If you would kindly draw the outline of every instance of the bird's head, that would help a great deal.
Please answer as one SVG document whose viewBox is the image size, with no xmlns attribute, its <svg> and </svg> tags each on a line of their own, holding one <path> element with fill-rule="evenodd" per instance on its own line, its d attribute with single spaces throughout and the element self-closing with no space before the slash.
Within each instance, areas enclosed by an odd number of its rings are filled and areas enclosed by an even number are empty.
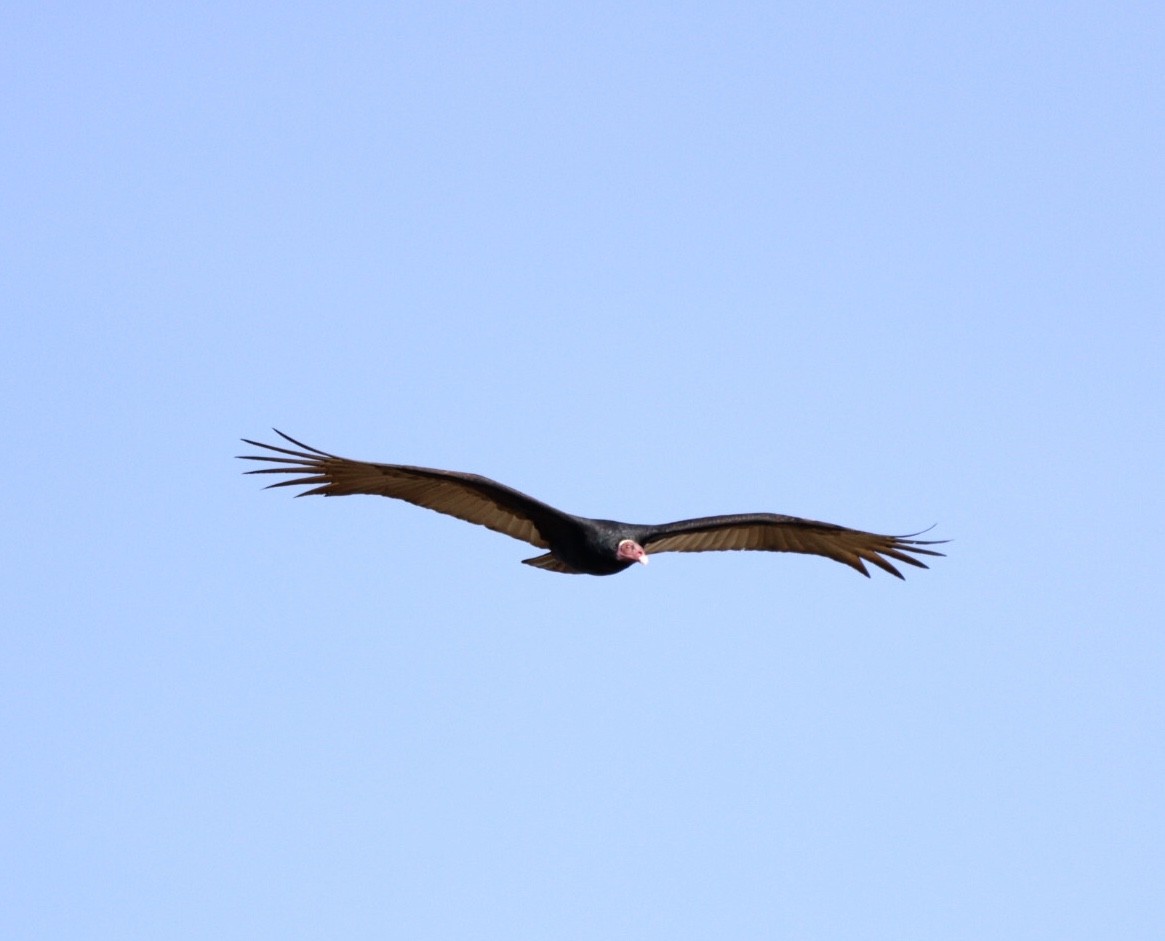
<svg viewBox="0 0 1165 941">
<path fill-rule="evenodd" d="M 649 560 L 648 556 L 643 547 L 633 540 L 629 539 L 624 539 L 617 545 L 616 558 L 621 561 L 632 562 L 637 562 L 647 565 Z"/>
</svg>

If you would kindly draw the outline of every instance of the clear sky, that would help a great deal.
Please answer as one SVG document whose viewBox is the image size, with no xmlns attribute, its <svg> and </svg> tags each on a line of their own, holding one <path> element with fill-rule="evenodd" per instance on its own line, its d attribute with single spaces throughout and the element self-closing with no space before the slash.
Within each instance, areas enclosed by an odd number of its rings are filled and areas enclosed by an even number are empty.
<svg viewBox="0 0 1165 941">
<path fill-rule="evenodd" d="M 1165 613 L 1161 584 L 1165 387 L 1165 8 L 1159 3 L 429 3 L 6 4 L 0 15 L 0 279 L 3 313 L 4 540 L 0 543 L 0 937 L 26 939 L 1122 939 L 1165 937 Z M 828 559 L 755 553 L 665 555 L 615 578 L 563 577 L 519 565 L 531 547 L 436 514 L 375 497 L 295 500 L 241 474 L 239 436 L 271 438 L 271 425 L 343 456 L 482 472 L 572 512 L 644 522 L 758 509 L 954 540 L 930 570 L 866 579 Z"/>
</svg>

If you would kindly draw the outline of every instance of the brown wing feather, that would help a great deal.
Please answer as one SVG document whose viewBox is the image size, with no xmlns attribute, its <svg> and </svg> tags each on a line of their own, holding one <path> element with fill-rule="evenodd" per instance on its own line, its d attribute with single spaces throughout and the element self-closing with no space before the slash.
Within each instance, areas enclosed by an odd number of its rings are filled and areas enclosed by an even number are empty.
<svg viewBox="0 0 1165 941">
<path fill-rule="evenodd" d="M 542 531 L 553 529 L 555 519 L 562 516 L 558 510 L 483 476 L 427 468 L 356 461 L 323 452 L 299 442 L 276 429 L 276 433 L 302 450 L 293 450 L 246 439 L 245 443 L 287 456 L 243 455 L 243 459 L 280 465 L 246 472 L 252 474 L 294 474 L 294 479 L 277 481 L 269 487 L 300 486 L 311 487 L 296 496 L 318 494 L 329 496 L 367 494 L 387 496 L 443 513 L 529 543 L 539 548 L 548 548 L 549 544 Z"/>
<path fill-rule="evenodd" d="M 889 559 L 924 568 L 929 567 L 912 555 L 940 556 L 944 554 L 925 547 L 946 542 L 914 540 L 913 535 L 893 536 L 876 534 L 812 520 L 774 514 L 748 514 L 687 520 L 652 528 L 651 535 L 645 537 L 642 544 L 651 553 L 674 551 L 687 552 L 730 550 L 778 551 L 821 555 L 843 563 L 868 576 L 865 562 L 869 562 L 898 577 L 903 577 Z"/>
</svg>

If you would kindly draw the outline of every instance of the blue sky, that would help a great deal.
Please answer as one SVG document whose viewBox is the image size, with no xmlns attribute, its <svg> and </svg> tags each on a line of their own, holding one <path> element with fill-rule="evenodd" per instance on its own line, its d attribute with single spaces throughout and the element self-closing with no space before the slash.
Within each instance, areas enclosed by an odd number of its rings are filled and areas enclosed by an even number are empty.
<svg viewBox="0 0 1165 941">
<path fill-rule="evenodd" d="M 1163 528 L 1165 20 L 1160 4 L 426 4 L 7 5 L 0 18 L 4 147 L 0 151 L 6 508 L 1 615 L 0 935 L 15 939 L 242 938 L 1159 938 L 1165 929 L 1165 621 L 1156 540 Z M 646 522 L 759 509 L 955 540 L 930 570 L 867 580 L 828 560 L 768 554 L 665 555 L 616 578 L 561 577 L 518 565 L 530 548 L 476 527 L 376 497 L 294 500 L 241 475 L 239 436 L 269 438 L 271 425 L 340 455 L 482 472 L 572 512 Z"/>
</svg>

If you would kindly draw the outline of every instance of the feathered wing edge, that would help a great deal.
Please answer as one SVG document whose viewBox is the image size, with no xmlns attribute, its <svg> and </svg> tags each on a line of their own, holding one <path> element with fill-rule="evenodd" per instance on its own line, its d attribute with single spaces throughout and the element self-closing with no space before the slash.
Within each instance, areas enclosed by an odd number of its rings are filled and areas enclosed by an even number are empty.
<svg viewBox="0 0 1165 941">
<path fill-rule="evenodd" d="M 651 553 L 672 551 L 689 552 L 732 550 L 776 551 L 819 555 L 844 563 L 869 578 L 867 561 L 902 580 L 903 576 L 890 559 L 924 569 L 929 567 L 915 555 L 940 557 L 945 554 L 927 547 L 944 543 L 948 540 L 916 540 L 918 533 L 896 536 L 876 534 L 812 520 L 774 514 L 753 514 L 686 520 L 654 528 L 641 544 Z"/>
<path fill-rule="evenodd" d="M 244 443 L 284 456 L 256 455 L 238 455 L 241 459 L 280 465 L 252 470 L 247 474 L 294 474 L 294 479 L 276 481 L 267 488 L 306 486 L 310 488 L 295 496 L 317 495 L 334 496 L 360 493 L 387 496 L 473 523 L 541 548 L 550 548 L 541 530 L 552 528 L 559 511 L 500 483 L 481 476 L 421 467 L 354 461 L 313 448 L 274 428 L 280 436 L 301 450 L 294 450 L 243 438 Z"/>
</svg>

